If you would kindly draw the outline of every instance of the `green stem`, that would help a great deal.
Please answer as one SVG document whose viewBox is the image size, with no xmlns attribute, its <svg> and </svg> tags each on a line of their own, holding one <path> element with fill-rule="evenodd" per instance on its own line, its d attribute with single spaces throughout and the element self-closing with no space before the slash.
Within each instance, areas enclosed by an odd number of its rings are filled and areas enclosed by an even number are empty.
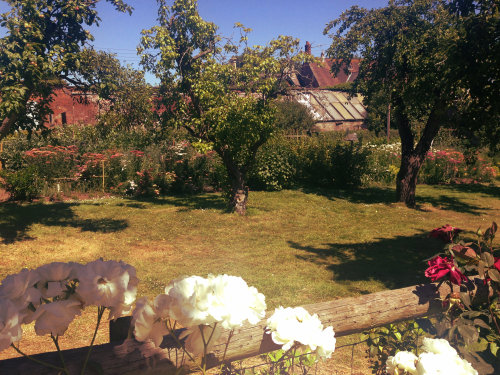
<svg viewBox="0 0 500 375">
<path fill-rule="evenodd" d="M 65 373 L 69 375 L 69 372 L 67 368 L 65 362 L 64 357 L 62 354 L 62 350 L 61 352 L 60 347 L 58 341 L 58 337 L 59 336 L 55 337 L 51 334 L 51 338 L 53 341 L 57 349 L 58 354 L 60 359 Z"/>
<path fill-rule="evenodd" d="M 93 346 L 98 330 L 103 314 L 105 310 L 105 307 L 99 305 L 98 310 L 98 314 L 96 327 L 89 347 L 83 366 L 81 371 L 81 375 L 84 375 Z"/>
<path fill-rule="evenodd" d="M 17 347 L 12 343 L 11 345 L 18 353 L 32 361 L 43 366 L 54 369 L 60 371 L 65 371 L 65 369 L 51 364 L 34 358 L 28 355 L 23 352 Z"/>
<path fill-rule="evenodd" d="M 220 368 L 219 369 L 219 373 L 222 373 L 222 371 L 224 364 L 225 359 L 228 347 L 231 339 L 234 333 L 234 329 L 230 331 L 227 342 L 226 343 L 223 355 L 221 362 Z"/>
<path fill-rule="evenodd" d="M 175 333 L 171 327 L 170 328 L 168 322 L 167 324 L 167 328 L 169 332 L 169 333 L 177 344 L 189 358 L 199 369 L 203 371 L 203 369 L 195 360 L 191 355 L 185 348 L 184 346 L 180 341 L 175 334 Z"/>
</svg>

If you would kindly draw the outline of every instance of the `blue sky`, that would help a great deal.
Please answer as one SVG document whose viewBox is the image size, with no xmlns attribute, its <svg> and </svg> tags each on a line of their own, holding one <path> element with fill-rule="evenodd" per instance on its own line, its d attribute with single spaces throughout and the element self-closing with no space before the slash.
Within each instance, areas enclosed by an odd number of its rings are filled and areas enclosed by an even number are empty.
<svg viewBox="0 0 500 375">
<path fill-rule="evenodd" d="M 325 25 L 353 5 L 358 5 L 369 8 L 380 7 L 387 4 L 387 0 L 270 0 L 199 0 L 199 13 L 205 20 L 213 22 L 219 26 L 220 33 L 225 36 L 231 36 L 235 22 L 239 22 L 254 30 L 249 36 L 249 44 L 264 44 L 279 35 L 290 35 L 300 39 L 303 46 L 307 40 L 312 43 L 312 53 L 319 56 L 322 50 L 327 49 L 330 39 L 322 34 Z M 135 9 L 132 15 L 118 13 L 106 2 L 101 0 L 97 7 L 102 20 L 100 26 L 91 30 L 95 38 L 94 45 L 96 49 L 100 49 L 115 53 L 122 63 L 138 67 L 138 58 L 135 51 L 140 39 L 140 31 L 155 26 L 157 15 L 157 5 L 156 0 L 125 0 Z M 0 0 L 0 13 L 8 10 L 7 2 Z M 155 82 L 152 77 L 148 75 L 148 81 Z"/>
</svg>

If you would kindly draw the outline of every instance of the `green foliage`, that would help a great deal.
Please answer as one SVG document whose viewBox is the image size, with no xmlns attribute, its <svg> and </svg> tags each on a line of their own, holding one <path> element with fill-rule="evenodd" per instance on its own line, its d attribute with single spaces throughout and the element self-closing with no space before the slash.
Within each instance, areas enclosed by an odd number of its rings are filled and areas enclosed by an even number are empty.
<svg viewBox="0 0 500 375">
<path fill-rule="evenodd" d="M 258 189 L 277 190 L 294 186 L 315 186 L 344 188 L 348 189 L 358 187 L 366 180 L 369 173 L 370 150 L 364 148 L 359 144 L 353 145 L 342 140 L 343 134 L 338 133 L 316 137 L 304 137 L 299 139 L 289 138 L 283 136 L 275 137 L 270 141 L 258 152 L 255 165 L 251 172 L 249 181 L 251 186 Z"/>
<path fill-rule="evenodd" d="M 302 133 L 310 131 L 315 122 L 309 111 L 304 105 L 294 101 L 277 101 L 276 103 L 275 126 L 284 132 L 290 134 Z"/>
<path fill-rule="evenodd" d="M 368 351 L 372 364 L 373 373 L 378 374 L 386 374 L 386 361 L 389 356 L 393 356 L 400 351 L 409 351 L 418 355 L 419 340 L 427 333 L 431 332 L 434 333 L 431 322 L 426 318 L 413 320 L 390 324 L 386 326 L 375 328 L 365 332 L 361 336 L 361 340 L 366 341 L 368 347 Z"/>
<path fill-rule="evenodd" d="M 256 161 L 250 173 L 249 180 L 249 184 L 252 188 L 276 191 L 292 187 L 296 181 L 296 167 L 294 163 L 294 155 L 291 143 L 282 137 L 274 137 L 261 148 L 257 154 Z"/>
<path fill-rule="evenodd" d="M 368 159 L 369 151 L 361 147 L 361 144 L 354 145 L 344 141 L 341 138 L 343 134 L 316 137 L 303 139 L 296 143 L 294 149 L 296 162 L 296 166 L 298 173 L 298 179 L 302 184 L 328 187 L 351 188 L 356 187 L 361 185 L 365 175 L 368 173 Z"/>
<path fill-rule="evenodd" d="M 0 176 L 0 186 L 6 190 L 10 195 L 10 200 L 23 201 L 31 201 L 39 196 L 43 187 L 43 182 L 38 176 L 37 170 L 35 166 L 29 166 L 14 172 L 5 171 L 1 171 Z"/>
<path fill-rule="evenodd" d="M 40 128 L 46 115 L 50 112 L 49 106 L 54 86 L 62 79 L 71 79 L 72 73 L 79 68 L 81 62 L 79 53 L 82 46 L 93 38 L 86 28 L 98 24 L 99 19 L 96 9 L 97 2 L 83 0 L 9 0 L 10 11 L 0 15 L 0 25 L 6 29 L 6 35 L 0 39 L 0 101 L 0 117 L 2 121 L 0 128 L 0 138 L 13 129 L 24 129 L 30 131 Z M 121 0 L 107 0 L 119 11 L 131 12 L 131 8 Z M 37 102 L 30 103 L 31 98 L 37 98 Z"/>
</svg>

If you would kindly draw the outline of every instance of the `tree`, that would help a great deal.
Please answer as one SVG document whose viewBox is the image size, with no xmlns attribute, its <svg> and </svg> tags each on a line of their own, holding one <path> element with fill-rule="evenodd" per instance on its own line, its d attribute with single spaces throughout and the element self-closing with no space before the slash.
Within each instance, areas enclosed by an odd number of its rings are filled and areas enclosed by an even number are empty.
<svg viewBox="0 0 500 375">
<path fill-rule="evenodd" d="M 265 46 L 249 47 L 246 43 L 249 30 L 236 23 L 241 36 L 238 44 L 229 40 L 224 45 L 215 25 L 202 19 L 199 14 L 196 0 L 175 0 L 172 6 L 166 5 L 166 0 L 158 0 L 159 8 L 158 26 L 144 31 L 139 51 L 142 55 L 142 65 L 161 80 L 159 95 L 161 100 L 162 120 L 164 124 L 184 128 L 195 138 L 211 144 L 213 148 L 222 159 L 230 180 L 230 207 L 240 214 L 245 214 L 248 196 L 247 173 L 254 162 L 257 151 L 266 141 L 274 130 L 274 102 L 277 96 L 286 90 L 286 78 L 296 61 L 300 59 L 298 39 L 282 36 Z M 229 59 L 229 54 L 236 54 L 243 50 L 237 61 Z"/>
<path fill-rule="evenodd" d="M 441 126 L 458 128 L 463 123 L 460 118 L 475 119 L 467 125 L 476 131 L 482 129 L 492 129 L 498 126 L 498 109 L 491 109 L 491 98 L 499 94 L 485 94 L 484 89 L 472 91 L 474 75 L 462 65 L 467 56 L 463 49 L 464 41 L 472 38 L 467 30 L 468 18 L 476 21 L 484 16 L 490 24 L 482 36 L 487 37 L 486 44 L 495 44 L 498 52 L 498 4 L 493 1 L 448 0 L 392 0 L 387 7 L 368 10 L 355 6 L 346 11 L 337 19 L 329 23 L 324 32 L 333 39 L 328 52 L 329 56 L 338 59 L 333 69 L 338 72 L 344 62 L 347 67 L 354 56 L 359 54 L 363 58 L 357 80 L 352 91 L 362 92 L 365 96 L 368 109 L 391 105 L 393 124 L 397 127 L 401 140 L 401 164 L 397 179 L 397 198 L 410 206 L 415 206 L 415 192 L 418 173 L 433 140 Z M 498 57 L 488 53 L 489 58 L 478 60 L 467 65 L 470 70 L 474 64 L 482 73 L 482 84 L 488 82 L 498 90 L 498 72 L 494 77 L 485 71 L 487 65 L 499 66 Z M 461 13 L 459 4 L 469 4 L 467 13 Z M 424 126 L 419 139 L 417 139 L 416 125 Z M 473 113 L 483 113 L 482 121 L 474 117 Z M 385 96 L 387 105 L 380 103 Z M 478 51 L 483 48 L 474 47 Z"/>
<path fill-rule="evenodd" d="M 86 42 L 92 40 L 92 35 L 84 28 L 99 24 L 100 19 L 95 8 L 99 0 L 6 0 L 12 9 L 8 12 L 0 15 L 0 25 L 6 29 L 6 36 L 0 39 L 0 140 L 11 131 L 17 129 L 35 130 L 41 126 L 45 118 L 50 112 L 49 106 L 54 86 L 64 79 L 70 82 L 72 74 L 80 65 L 79 52 Z M 122 0 L 106 0 L 114 5 L 118 11 L 131 13 L 132 8 Z"/>
<path fill-rule="evenodd" d="M 150 127 L 155 121 L 153 102 L 154 90 L 145 80 L 143 71 L 136 70 L 129 66 L 123 67 L 114 54 L 90 49 L 84 49 L 79 54 L 80 66 L 72 73 L 71 82 L 84 89 L 84 93 L 89 92 L 97 94 L 104 102 L 105 111 L 99 114 L 99 123 L 108 128 L 114 128 L 125 130 L 141 126 Z"/>
</svg>

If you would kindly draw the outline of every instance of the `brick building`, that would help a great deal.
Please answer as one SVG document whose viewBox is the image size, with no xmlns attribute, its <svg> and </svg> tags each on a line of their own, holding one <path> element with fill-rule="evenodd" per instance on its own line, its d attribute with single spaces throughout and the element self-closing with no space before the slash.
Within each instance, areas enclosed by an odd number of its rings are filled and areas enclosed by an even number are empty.
<svg viewBox="0 0 500 375">
<path fill-rule="evenodd" d="M 93 94 L 84 94 L 69 86 L 65 86 L 54 90 L 53 100 L 50 105 L 50 107 L 53 112 L 47 119 L 45 126 L 52 127 L 67 124 L 96 124 L 96 118 L 99 113 L 101 106 L 98 96 Z"/>
</svg>

